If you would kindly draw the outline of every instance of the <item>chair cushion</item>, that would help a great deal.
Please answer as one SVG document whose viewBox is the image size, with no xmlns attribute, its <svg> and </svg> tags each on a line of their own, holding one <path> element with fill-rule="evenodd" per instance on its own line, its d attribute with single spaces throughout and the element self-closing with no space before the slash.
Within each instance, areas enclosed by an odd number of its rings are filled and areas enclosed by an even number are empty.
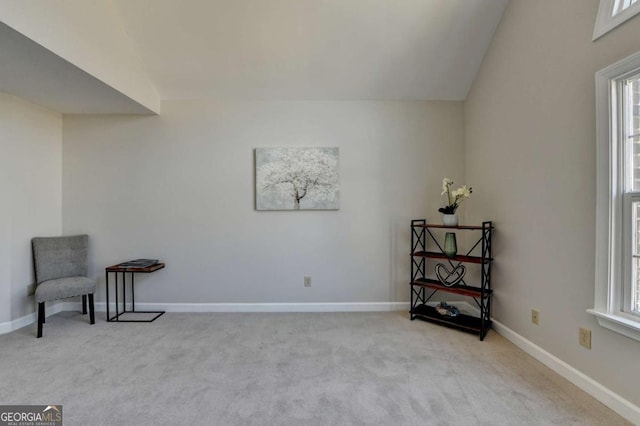
<svg viewBox="0 0 640 426">
<path fill-rule="evenodd" d="M 35 299 L 37 303 L 82 295 L 95 293 L 96 285 L 96 281 L 82 276 L 54 279 L 42 282 L 37 287 L 35 293 Z"/>
</svg>

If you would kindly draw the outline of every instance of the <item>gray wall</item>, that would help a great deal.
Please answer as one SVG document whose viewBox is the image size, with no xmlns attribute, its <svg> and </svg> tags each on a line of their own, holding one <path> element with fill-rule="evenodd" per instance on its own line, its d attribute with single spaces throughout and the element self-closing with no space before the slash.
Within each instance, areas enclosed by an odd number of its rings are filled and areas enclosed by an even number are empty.
<svg viewBox="0 0 640 426">
<path fill-rule="evenodd" d="M 139 301 L 167 303 L 280 302 L 387 302 L 408 300 L 409 219 L 427 216 L 439 220 L 441 180 L 445 175 L 461 181 L 464 162 L 462 102 L 244 102 L 172 101 L 163 103 L 161 117 L 92 116 L 64 116 L 63 209 L 63 229 L 65 233 L 88 232 L 92 239 L 92 273 L 103 280 L 103 267 L 132 258 L 153 257 L 167 261 L 167 270 L 142 278 L 136 289 Z M 337 146 L 340 150 L 340 211 L 259 212 L 254 210 L 253 148 L 282 146 Z M 312 288 L 303 288 L 304 275 L 312 276 Z M 98 300 L 104 300 L 104 285 L 100 283 Z"/>
<path fill-rule="evenodd" d="M 598 5 L 598 0 L 511 0 L 465 105 L 466 175 L 474 190 L 474 208 L 469 210 L 469 218 L 492 217 L 497 224 L 496 246 L 494 317 L 508 327 L 635 404 L 640 405 L 638 382 L 640 375 L 640 343 L 599 327 L 595 318 L 585 312 L 594 303 L 595 219 L 596 183 L 595 102 L 594 75 L 596 71 L 640 49 L 640 18 L 635 18 L 595 42 L 591 41 Z M 592 329 L 592 351 L 578 346 L 578 330 L 580 326 Z M 531 308 L 540 310 L 540 326 L 530 323 Z"/>
<path fill-rule="evenodd" d="M 61 230 L 61 214 L 62 116 L 13 96 L 0 92 L 0 194 L 2 194 L 0 212 L 0 324 L 28 315 L 34 311 L 34 303 L 28 292 L 34 280 L 30 242 L 33 236 L 59 235 Z"/>
</svg>

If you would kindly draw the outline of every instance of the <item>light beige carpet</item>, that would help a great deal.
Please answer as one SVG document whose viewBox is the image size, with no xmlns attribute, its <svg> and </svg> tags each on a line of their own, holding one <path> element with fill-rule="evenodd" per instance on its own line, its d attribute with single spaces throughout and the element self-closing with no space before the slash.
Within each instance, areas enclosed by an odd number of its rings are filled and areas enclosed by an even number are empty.
<svg viewBox="0 0 640 426">
<path fill-rule="evenodd" d="M 96 324 L 90 327 L 86 316 L 66 311 L 46 319 L 43 339 L 35 339 L 35 325 L 0 336 L 0 404 L 63 404 L 64 425 L 609 425 L 628 424 L 620 417 L 491 330 L 483 343 L 473 335 L 419 321 L 409 321 L 407 313 L 166 314 L 152 323 L 105 323 L 103 313 L 97 313 Z"/>
</svg>

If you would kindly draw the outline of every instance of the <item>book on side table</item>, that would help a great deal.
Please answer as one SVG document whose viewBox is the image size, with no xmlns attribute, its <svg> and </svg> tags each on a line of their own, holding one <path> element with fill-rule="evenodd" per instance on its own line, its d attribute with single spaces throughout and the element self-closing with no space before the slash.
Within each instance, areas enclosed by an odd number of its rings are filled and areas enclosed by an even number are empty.
<svg viewBox="0 0 640 426">
<path fill-rule="evenodd" d="M 136 259 L 130 261 L 124 262 L 117 265 L 117 266 L 125 268 L 144 268 L 152 266 L 158 264 L 158 259 Z"/>
</svg>

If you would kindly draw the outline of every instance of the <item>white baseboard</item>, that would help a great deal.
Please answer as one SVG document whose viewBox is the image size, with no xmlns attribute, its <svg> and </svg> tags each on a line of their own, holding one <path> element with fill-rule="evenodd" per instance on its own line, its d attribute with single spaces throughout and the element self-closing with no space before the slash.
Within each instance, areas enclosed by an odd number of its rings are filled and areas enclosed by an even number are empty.
<svg viewBox="0 0 640 426">
<path fill-rule="evenodd" d="M 640 408 L 589 377 L 517 333 L 497 321 L 493 320 L 493 327 L 496 332 L 545 365 L 623 417 L 635 424 L 640 424 Z"/>
<path fill-rule="evenodd" d="M 355 302 L 351 303 L 136 303 L 136 310 L 163 310 L 169 312 L 240 312 L 375 312 L 409 310 L 409 302 Z M 11 321 L 0 323 L 0 334 L 8 333 L 36 322 L 38 314 L 35 312 Z M 64 311 L 80 311 L 82 307 L 80 302 L 60 302 L 47 308 L 46 317 Z M 106 302 L 95 302 L 95 308 L 97 312 L 106 312 Z M 111 303 L 109 309 L 115 313 L 115 304 Z M 131 309 L 130 304 L 126 309 Z"/>
<path fill-rule="evenodd" d="M 379 312 L 405 310 L 409 311 L 409 302 L 354 302 L 352 303 L 136 303 L 136 310 L 163 310 L 169 312 L 191 312 L 195 313 L 214 312 L 236 312 L 240 313 L 245 312 Z M 106 311 L 106 302 L 100 302 L 95 304 L 96 311 L 102 312 Z M 109 310 L 114 310 L 115 306 L 112 302 Z M 127 309 L 131 308 L 128 304 Z"/>
<path fill-rule="evenodd" d="M 37 321 L 37 312 L 32 313 L 24 316 L 11 321 L 4 322 L 0 323 L 0 334 L 5 334 L 16 330 L 29 325 Z M 72 310 L 66 305 L 72 305 L 72 303 L 58 303 L 47 307 L 46 313 L 46 317 L 56 314 L 63 311 Z M 78 309 L 80 309 L 81 305 L 80 303 L 77 303 Z"/>
<path fill-rule="evenodd" d="M 569 381 L 626 419 L 635 424 L 640 425 L 640 408 L 589 377 L 583 373 L 553 355 L 494 319 L 492 319 L 493 330 L 561 376 Z M 452 301 L 451 304 L 455 304 L 460 309 L 466 311 L 474 315 L 479 315 L 479 309 L 467 302 Z"/>
</svg>

